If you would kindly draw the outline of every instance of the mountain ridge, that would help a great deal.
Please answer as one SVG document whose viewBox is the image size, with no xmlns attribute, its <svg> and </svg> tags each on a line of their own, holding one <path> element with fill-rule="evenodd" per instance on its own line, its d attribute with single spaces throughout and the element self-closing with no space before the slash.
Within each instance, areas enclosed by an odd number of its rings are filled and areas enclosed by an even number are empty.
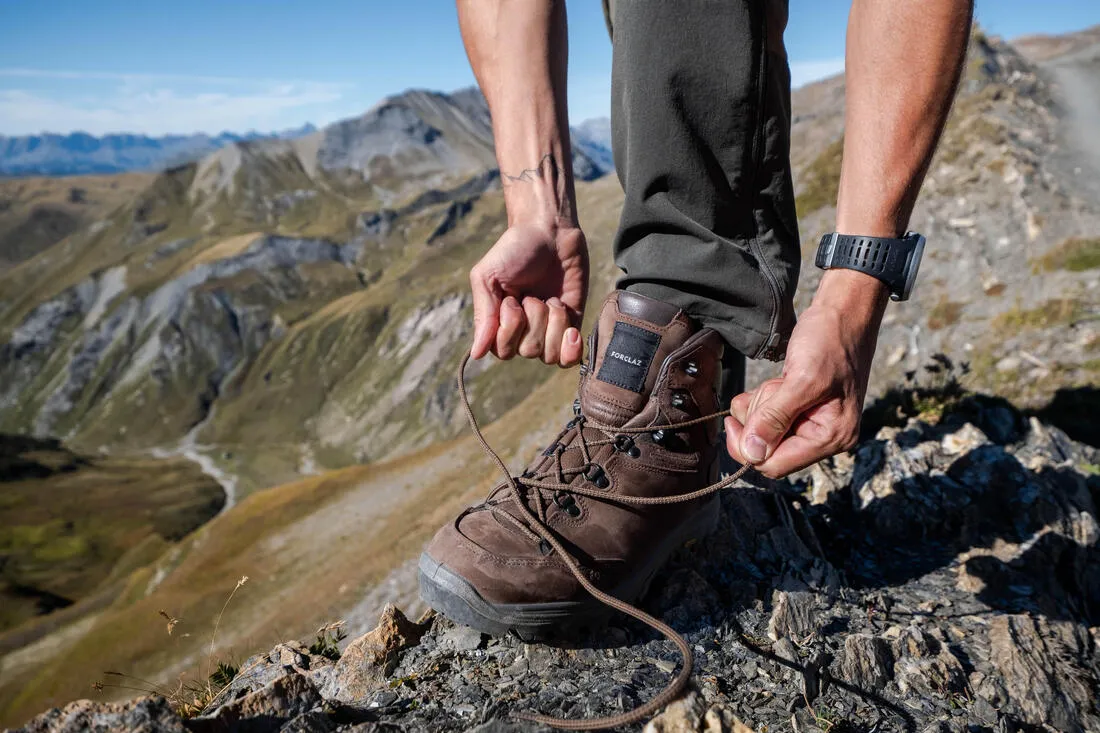
<svg viewBox="0 0 1100 733">
<path fill-rule="evenodd" d="M 312 133 L 317 129 L 309 122 L 301 127 L 273 133 L 236 133 L 224 131 L 215 135 L 196 133 L 188 135 L 172 134 L 154 137 L 138 133 L 113 133 L 97 136 L 80 131 L 65 134 L 48 132 L 23 136 L 0 136 L 0 176 L 65 176 L 157 170 L 185 163 L 231 143 L 265 139 L 288 139 Z"/>
<path fill-rule="evenodd" d="M 65 176 L 150 171 L 159 171 L 198 160 L 221 149 L 243 143 L 300 139 L 326 130 L 346 127 L 356 120 L 372 116 L 379 117 L 386 107 L 419 100 L 422 112 L 426 101 L 434 97 L 451 99 L 457 108 L 467 114 L 476 128 L 472 133 L 481 137 L 490 124 L 488 108 L 480 91 L 475 86 L 445 93 L 424 89 L 410 89 L 382 100 L 359 116 L 335 121 L 321 129 L 309 122 L 300 127 L 272 133 L 224 131 L 218 134 L 196 133 L 188 135 L 172 134 L 154 137 L 139 133 L 112 133 L 97 137 L 81 131 L 64 134 L 48 132 L 22 136 L 0 136 L 0 176 Z M 580 153 L 575 157 L 578 179 L 587 180 L 611 170 L 609 136 L 599 132 L 606 119 L 583 121 L 571 130 Z"/>
</svg>

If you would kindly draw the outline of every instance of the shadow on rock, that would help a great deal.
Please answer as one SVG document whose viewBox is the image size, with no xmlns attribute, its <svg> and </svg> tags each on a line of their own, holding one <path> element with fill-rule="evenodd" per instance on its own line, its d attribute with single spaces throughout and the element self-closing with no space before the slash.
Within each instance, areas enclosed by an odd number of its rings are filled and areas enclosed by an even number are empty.
<svg viewBox="0 0 1100 733">
<path fill-rule="evenodd" d="M 1059 389 L 1049 403 L 1034 413 L 1041 421 L 1056 426 L 1074 440 L 1086 443 L 1094 447 L 1100 447 L 1100 388 L 1092 386 Z"/>
</svg>

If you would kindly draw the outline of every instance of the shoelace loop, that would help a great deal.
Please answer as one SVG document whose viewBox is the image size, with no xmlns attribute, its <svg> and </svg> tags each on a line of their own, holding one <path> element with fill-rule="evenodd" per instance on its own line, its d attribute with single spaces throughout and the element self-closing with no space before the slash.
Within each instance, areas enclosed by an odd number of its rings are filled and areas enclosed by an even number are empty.
<svg viewBox="0 0 1100 733">
<path fill-rule="evenodd" d="M 542 549 L 546 547 L 557 553 L 581 586 L 598 601 L 643 623 L 662 634 L 678 648 L 683 660 L 680 670 L 661 692 L 647 702 L 619 715 L 585 720 L 569 720 L 531 713 L 513 713 L 514 717 L 566 730 L 595 730 L 612 728 L 637 722 L 651 715 L 679 697 L 690 680 L 693 664 L 692 650 L 682 636 L 664 622 L 634 606 L 603 592 L 588 579 L 577 560 L 567 551 L 546 524 L 542 495 L 543 491 L 562 491 L 635 505 L 673 504 L 701 498 L 730 487 L 747 472 L 750 466 L 745 465 L 732 474 L 711 485 L 690 493 L 672 496 L 650 497 L 611 496 L 605 492 L 559 482 L 545 482 L 533 477 L 514 477 L 504 462 L 484 438 L 470 404 L 464 378 L 465 368 L 472 355 L 467 350 L 459 366 L 457 384 L 464 411 L 475 438 L 503 475 L 511 497 L 527 524 L 507 512 L 489 506 L 496 513 L 507 518 Z M 584 435 L 585 425 L 606 434 L 627 435 L 661 430 L 674 431 L 729 415 L 726 410 L 679 423 L 633 428 L 626 428 L 603 425 L 587 420 L 582 414 L 570 421 L 558 440 L 574 428 L 579 431 L 585 465 L 591 463 L 588 448 L 606 444 L 614 444 L 617 438 L 587 442 Z M 523 489 L 534 489 L 538 494 L 533 513 L 525 502 Z M 559 450 L 556 465 L 561 473 L 561 454 Z"/>
</svg>

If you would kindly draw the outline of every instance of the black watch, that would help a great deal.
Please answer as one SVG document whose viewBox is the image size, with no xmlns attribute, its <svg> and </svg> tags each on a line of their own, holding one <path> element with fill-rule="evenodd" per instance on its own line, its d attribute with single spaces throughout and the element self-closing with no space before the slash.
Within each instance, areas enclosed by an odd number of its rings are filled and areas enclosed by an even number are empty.
<svg viewBox="0 0 1100 733">
<path fill-rule="evenodd" d="M 917 274 L 925 245 L 925 237 L 912 231 L 901 238 L 887 238 L 841 234 L 834 232 L 822 237 L 815 259 L 816 266 L 822 269 L 842 268 L 855 270 L 872 276 L 882 281 L 889 287 L 891 300 L 902 301 L 909 299 Z"/>
</svg>

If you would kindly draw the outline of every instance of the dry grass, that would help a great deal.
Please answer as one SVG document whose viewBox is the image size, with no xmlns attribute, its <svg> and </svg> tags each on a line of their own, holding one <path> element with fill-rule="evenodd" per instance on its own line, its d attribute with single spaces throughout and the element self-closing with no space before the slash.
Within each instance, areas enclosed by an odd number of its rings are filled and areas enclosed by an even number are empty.
<svg viewBox="0 0 1100 733">
<path fill-rule="evenodd" d="M 999 335 L 1007 337 L 1023 331 L 1039 329 L 1072 323 L 1084 315 L 1084 307 L 1079 300 L 1071 298 L 1049 299 L 1037 307 L 1030 309 L 1022 309 L 1019 304 L 995 317 L 991 323 L 992 330 Z"/>
<path fill-rule="evenodd" d="M 221 488 L 193 464 L 180 458 L 168 460 L 84 457 L 52 444 L 0 435 L 0 554 L 5 558 L 0 573 L 0 632 L 26 622 L 39 623 L 36 595 L 75 602 L 92 597 L 158 557 L 169 546 L 217 514 L 225 499 Z"/>
<path fill-rule="evenodd" d="M 796 207 L 799 217 L 804 216 L 827 206 L 835 206 L 839 189 L 843 149 L 843 137 L 825 147 L 815 160 L 809 164 L 800 177 L 799 192 L 796 197 Z"/>
<path fill-rule="evenodd" d="M 1069 238 L 1054 248 L 1040 259 L 1037 264 L 1040 269 L 1047 271 L 1062 269 L 1074 272 L 1080 272 L 1100 268 L 1100 236 L 1090 238 Z"/>
<path fill-rule="evenodd" d="M 263 234 L 254 232 L 230 237 L 220 241 L 212 246 L 206 248 L 197 254 L 180 269 L 180 273 L 186 272 L 201 264 L 215 262 L 222 259 L 227 259 L 241 254 Z"/>
<path fill-rule="evenodd" d="M 961 316 L 965 303 L 952 301 L 942 296 L 939 301 L 929 309 L 928 316 L 928 327 L 932 330 L 939 330 L 955 324 L 958 322 Z"/>
</svg>

